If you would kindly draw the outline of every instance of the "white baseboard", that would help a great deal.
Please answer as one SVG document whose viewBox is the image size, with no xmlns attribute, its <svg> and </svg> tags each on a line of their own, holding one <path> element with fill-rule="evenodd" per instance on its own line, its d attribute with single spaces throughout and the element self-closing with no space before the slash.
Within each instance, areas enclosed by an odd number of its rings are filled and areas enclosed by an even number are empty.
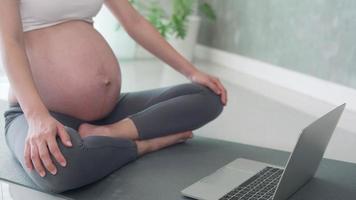
<svg viewBox="0 0 356 200">
<path fill-rule="evenodd" d="M 356 119 L 356 90 L 342 85 L 297 72 L 249 58 L 239 55 L 216 49 L 201 45 L 197 45 L 195 52 L 195 57 L 200 60 L 206 60 L 216 64 L 227 69 L 232 73 L 236 73 L 236 76 L 231 74 L 225 78 L 243 87 L 247 88 L 279 102 L 304 112 L 313 116 L 319 116 L 325 113 L 325 111 L 346 102 L 347 106 L 338 127 L 340 127 L 356 133 L 356 127 L 354 126 Z M 244 77 L 240 74 L 251 77 L 248 81 L 240 80 L 236 77 Z"/>
</svg>

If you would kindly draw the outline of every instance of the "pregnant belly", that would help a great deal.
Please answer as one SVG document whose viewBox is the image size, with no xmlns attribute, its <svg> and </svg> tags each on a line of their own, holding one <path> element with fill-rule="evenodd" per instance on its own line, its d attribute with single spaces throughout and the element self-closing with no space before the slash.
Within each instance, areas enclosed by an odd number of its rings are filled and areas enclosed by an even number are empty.
<svg viewBox="0 0 356 200">
<path fill-rule="evenodd" d="M 32 74 L 37 88 L 44 103 L 49 110 L 64 113 L 85 120 L 95 120 L 103 117 L 111 111 L 115 105 L 119 96 L 120 92 L 121 81 L 119 65 L 116 58 L 108 45 L 101 35 L 92 27 L 92 25 L 82 21 L 71 21 L 43 29 L 27 32 L 25 34 L 26 51 L 30 62 Z"/>
</svg>

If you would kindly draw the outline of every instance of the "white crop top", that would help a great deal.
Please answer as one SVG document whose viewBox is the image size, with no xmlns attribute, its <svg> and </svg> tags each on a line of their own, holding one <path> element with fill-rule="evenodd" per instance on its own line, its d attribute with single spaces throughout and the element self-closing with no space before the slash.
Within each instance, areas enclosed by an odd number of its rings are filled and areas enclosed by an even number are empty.
<svg viewBox="0 0 356 200">
<path fill-rule="evenodd" d="M 83 20 L 88 22 L 93 23 L 93 17 L 96 16 L 103 4 L 104 0 L 20 0 L 20 11 L 23 27 L 24 32 L 51 26 L 67 21 L 74 20 Z"/>
</svg>

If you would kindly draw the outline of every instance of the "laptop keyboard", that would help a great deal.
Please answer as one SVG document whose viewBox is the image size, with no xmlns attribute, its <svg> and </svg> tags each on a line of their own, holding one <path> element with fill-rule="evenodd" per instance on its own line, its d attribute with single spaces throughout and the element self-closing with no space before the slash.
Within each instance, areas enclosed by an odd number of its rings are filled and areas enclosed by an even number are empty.
<svg viewBox="0 0 356 200">
<path fill-rule="evenodd" d="M 231 191 L 219 200 L 272 200 L 273 196 L 283 172 L 283 169 L 276 168 L 270 167 L 266 167 L 254 176 L 249 179 L 239 186 Z"/>
</svg>

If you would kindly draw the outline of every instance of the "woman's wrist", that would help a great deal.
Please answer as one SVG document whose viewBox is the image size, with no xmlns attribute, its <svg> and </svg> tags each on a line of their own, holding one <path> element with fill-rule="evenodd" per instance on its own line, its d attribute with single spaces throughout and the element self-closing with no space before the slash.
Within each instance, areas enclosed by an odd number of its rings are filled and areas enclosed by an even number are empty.
<svg viewBox="0 0 356 200">
<path fill-rule="evenodd" d="M 194 75 L 195 74 L 199 72 L 199 71 L 196 67 L 191 64 L 186 68 L 186 71 L 182 73 L 190 80 L 192 80 L 192 78 Z"/>
<path fill-rule="evenodd" d="M 27 120 L 33 120 L 49 116 L 49 112 L 47 108 L 43 105 L 39 104 L 40 105 L 33 106 L 29 106 L 29 108 L 23 108 L 25 117 Z"/>
</svg>

